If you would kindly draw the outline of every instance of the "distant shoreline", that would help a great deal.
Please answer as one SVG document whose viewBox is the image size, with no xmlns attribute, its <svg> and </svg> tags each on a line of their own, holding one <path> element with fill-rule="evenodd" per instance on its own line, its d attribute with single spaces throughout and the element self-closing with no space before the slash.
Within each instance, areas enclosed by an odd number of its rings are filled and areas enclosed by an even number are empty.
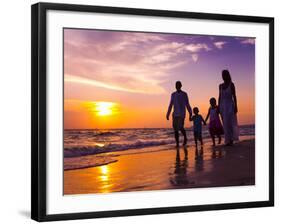
<svg viewBox="0 0 281 224">
<path fill-rule="evenodd" d="M 64 129 L 64 131 L 81 130 L 128 130 L 145 129 L 151 130 L 156 129 L 171 129 L 171 130 L 174 128 L 170 127 L 162 127 L 158 128 L 156 127 L 150 128 L 143 127 L 139 128 L 100 128 L 102 129 L 98 128 L 78 128 Z M 251 126 L 255 126 L 255 124 L 243 124 L 238 126 L 239 127 L 244 127 Z M 192 129 L 192 126 L 188 126 L 190 127 L 185 127 L 187 130 Z M 208 124 L 204 127 L 208 128 Z"/>
</svg>

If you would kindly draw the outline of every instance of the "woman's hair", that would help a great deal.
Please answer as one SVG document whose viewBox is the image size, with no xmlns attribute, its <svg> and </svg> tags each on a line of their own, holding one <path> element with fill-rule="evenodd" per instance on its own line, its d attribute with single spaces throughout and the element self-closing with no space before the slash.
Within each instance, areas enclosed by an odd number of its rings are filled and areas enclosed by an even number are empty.
<svg viewBox="0 0 281 224">
<path fill-rule="evenodd" d="M 224 81 L 232 82 L 231 76 L 228 70 L 223 70 L 222 73 L 222 77 Z"/>
</svg>

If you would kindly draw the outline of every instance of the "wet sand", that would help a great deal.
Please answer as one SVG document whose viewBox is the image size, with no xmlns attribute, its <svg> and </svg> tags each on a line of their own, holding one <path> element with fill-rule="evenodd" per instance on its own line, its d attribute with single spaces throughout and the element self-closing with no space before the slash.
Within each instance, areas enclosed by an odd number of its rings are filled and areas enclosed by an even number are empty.
<svg viewBox="0 0 281 224">
<path fill-rule="evenodd" d="M 220 146 L 212 147 L 209 142 L 197 149 L 193 146 L 185 148 L 181 146 L 178 150 L 172 146 L 164 149 L 160 147 L 149 148 L 141 152 L 137 150 L 131 150 L 123 152 L 113 153 L 107 154 L 108 157 L 113 158 L 110 163 L 99 166 L 80 169 L 68 170 L 64 170 L 64 194 L 108 193 L 113 192 L 139 191 L 148 190 L 158 190 L 188 188 L 234 186 L 255 185 L 255 142 L 253 138 L 249 140 L 244 140 L 230 147 L 224 146 Z M 87 158 L 87 160 L 96 159 L 92 156 Z"/>
</svg>

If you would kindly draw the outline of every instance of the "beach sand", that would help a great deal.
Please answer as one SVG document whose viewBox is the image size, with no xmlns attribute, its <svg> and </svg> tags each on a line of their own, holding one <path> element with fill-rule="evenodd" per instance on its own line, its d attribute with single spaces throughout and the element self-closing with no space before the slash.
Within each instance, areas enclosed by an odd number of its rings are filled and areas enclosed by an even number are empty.
<svg viewBox="0 0 281 224">
<path fill-rule="evenodd" d="M 141 152 L 138 150 L 130 150 L 122 152 L 109 153 L 104 156 L 111 158 L 109 164 L 80 169 L 68 170 L 64 170 L 64 194 L 76 194 L 99 193 L 156 190 L 207 187 L 238 186 L 255 184 L 255 139 L 250 139 L 241 141 L 230 147 L 222 146 L 211 147 L 210 143 L 206 143 L 201 150 L 200 146 L 197 151 L 195 146 L 181 147 L 178 150 L 172 146 L 147 148 Z M 86 160 L 96 159 L 97 156 L 86 156 Z"/>
</svg>

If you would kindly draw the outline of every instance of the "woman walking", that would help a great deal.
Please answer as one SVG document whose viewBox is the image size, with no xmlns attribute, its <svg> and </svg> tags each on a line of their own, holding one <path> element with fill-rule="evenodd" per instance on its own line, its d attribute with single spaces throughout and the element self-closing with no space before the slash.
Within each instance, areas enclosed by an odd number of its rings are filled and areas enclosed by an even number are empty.
<svg viewBox="0 0 281 224">
<path fill-rule="evenodd" d="M 223 83 L 219 85 L 219 103 L 218 101 L 219 112 L 221 115 L 223 123 L 225 142 L 225 144 L 229 146 L 233 145 L 233 141 L 237 141 L 239 139 L 238 136 L 239 135 L 238 130 L 237 113 L 238 111 L 236 94 L 235 87 L 234 83 L 232 82 L 230 74 L 228 70 L 223 70 L 222 73 L 222 78 L 224 82 Z"/>
</svg>

